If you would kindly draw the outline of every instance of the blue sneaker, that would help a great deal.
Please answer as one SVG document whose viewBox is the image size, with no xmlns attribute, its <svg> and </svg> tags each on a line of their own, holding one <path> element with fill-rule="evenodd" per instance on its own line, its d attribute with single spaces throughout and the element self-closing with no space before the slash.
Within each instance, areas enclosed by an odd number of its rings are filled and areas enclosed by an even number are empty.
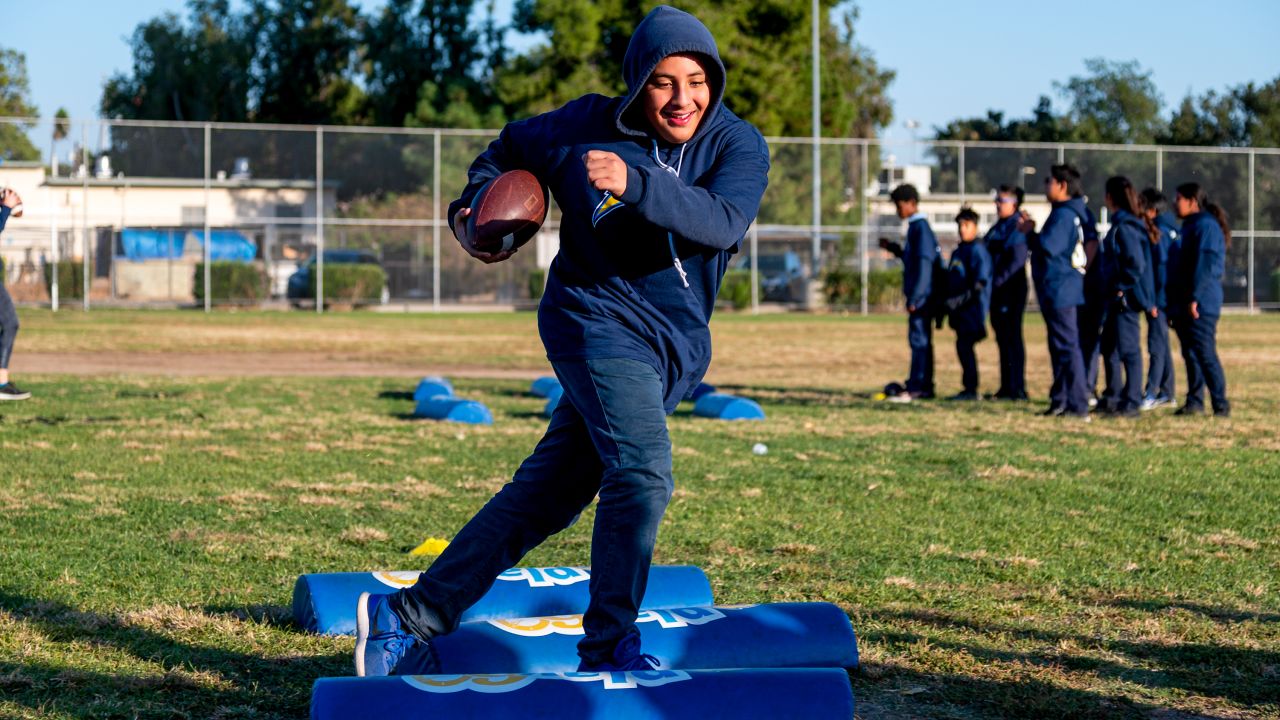
<svg viewBox="0 0 1280 720">
<path fill-rule="evenodd" d="M 359 596 L 357 611 L 357 631 L 354 658 L 357 677 L 391 675 L 407 652 L 419 643 L 416 638 L 402 630 L 399 619 L 392 610 L 387 595 L 363 593 Z"/>
<path fill-rule="evenodd" d="M 651 655 L 640 653 L 641 641 L 638 631 L 632 630 L 620 640 L 615 647 L 610 662 L 592 664 L 582 660 L 577 671 L 581 672 L 602 672 L 651 671 L 660 668 L 660 663 L 657 658 Z"/>
</svg>

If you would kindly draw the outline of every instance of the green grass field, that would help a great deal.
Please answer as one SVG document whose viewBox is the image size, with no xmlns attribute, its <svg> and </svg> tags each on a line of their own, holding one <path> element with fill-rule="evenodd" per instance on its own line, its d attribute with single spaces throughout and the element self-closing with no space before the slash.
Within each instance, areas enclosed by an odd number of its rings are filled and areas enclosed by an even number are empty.
<svg viewBox="0 0 1280 720">
<path fill-rule="evenodd" d="M 662 528 L 656 561 L 702 565 L 722 603 L 823 599 L 845 607 L 860 637 L 863 666 L 850 676 L 862 718 L 1280 718 L 1280 317 L 1227 317 L 1219 335 L 1236 412 L 1230 421 L 1157 415 L 1085 425 L 1037 417 L 1041 404 L 890 405 L 869 400 L 870 393 L 906 372 L 905 324 L 899 317 L 717 317 L 711 382 L 761 400 L 769 421 L 737 425 L 694 418 L 684 408 L 672 419 L 677 491 Z M 542 401 L 525 395 L 529 378 L 546 370 L 532 315 L 420 316 L 236 313 L 23 311 L 16 379 L 37 397 L 0 406 L 0 716 L 27 718 L 305 718 L 313 679 L 351 673 L 351 639 L 307 636 L 292 626 L 288 606 L 294 578 L 303 572 L 413 568 L 425 561 L 405 553 L 428 536 L 449 537 L 506 479 L 540 436 Z M 489 403 L 497 423 L 481 428 L 411 420 L 413 373 L 448 369 L 460 393 Z M 530 555 L 529 564 L 587 563 L 591 513 Z M 1042 326 L 1028 318 L 1031 383 L 1041 398 L 1048 383 Z M 958 390 L 958 369 L 946 330 L 938 337 L 940 391 Z M 994 343 L 981 347 L 986 389 L 994 387 Z M 192 358 L 210 364 L 208 374 L 164 375 Z M 63 373 L 60 356 L 101 372 Z"/>
</svg>

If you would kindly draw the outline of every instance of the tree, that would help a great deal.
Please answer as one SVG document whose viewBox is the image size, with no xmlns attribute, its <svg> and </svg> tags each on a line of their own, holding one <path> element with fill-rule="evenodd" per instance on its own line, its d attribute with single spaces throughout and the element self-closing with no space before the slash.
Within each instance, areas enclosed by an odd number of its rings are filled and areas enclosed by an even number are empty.
<svg viewBox="0 0 1280 720">
<path fill-rule="evenodd" d="M 256 64 L 259 81 L 254 119 L 263 122 L 322 124 L 363 124 L 364 93 L 353 78 L 359 48 L 358 11 L 348 0 L 251 0 L 248 13 L 255 31 L 253 38 L 259 50 Z"/>
<path fill-rule="evenodd" d="M 1064 83 L 1054 83 L 1054 88 L 1069 102 L 1066 120 L 1073 141 L 1087 143 L 1152 144 L 1165 126 L 1160 116 L 1163 102 L 1149 71 L 1144 71 L 1137 61 L 1114 62 L 1099 58 L 1085 59 L 1087 76 L 1074 76 Z"/>
<path fill-rule="evenodd" d="M 0 117 L 31 118 L 37 114 L 37 110 L 31 103 L 25 56 L 21 52 L 0 48 Z M 33 127 L 33 123 L 22 122 L 16 123 L 0 122 L 0 161 L 30 161 L 39 159 L 39 152 L 26 135 L 26 130 Z"/>
</svg>

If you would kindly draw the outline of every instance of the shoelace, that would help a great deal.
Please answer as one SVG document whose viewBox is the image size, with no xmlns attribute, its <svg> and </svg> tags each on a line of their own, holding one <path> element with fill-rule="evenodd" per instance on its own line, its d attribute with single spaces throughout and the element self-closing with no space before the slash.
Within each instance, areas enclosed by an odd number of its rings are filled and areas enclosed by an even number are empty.
<svg viewBox="0 0 1280 720">
<path fill-rule="evenodd" d="M 686 144 L 680 144 L 680 153 L 675 167 L 669 165 L 661 160 L 657 141 L 653 139 L 652 143 L 653 157 L 656 163 L 663 169 L 677 177 L 680 176 Z M 678 273 L 685 288 L 690 287 L 687 277 L 687 273 L 683 267 L 675 246 L 673 233 L 667 232 L 669 247 L 674 266 Z"/>
</svg>

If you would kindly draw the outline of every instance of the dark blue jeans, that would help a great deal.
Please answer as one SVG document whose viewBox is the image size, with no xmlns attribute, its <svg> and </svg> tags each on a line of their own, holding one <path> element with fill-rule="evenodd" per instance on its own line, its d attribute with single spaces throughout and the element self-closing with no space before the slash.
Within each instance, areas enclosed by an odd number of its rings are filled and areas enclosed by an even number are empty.
<svg viewBox="0 0 1280 720">
<path fill-rule="evenodd" d="M 1043 307 L 1042 312 L 1046 323 L 1048 346 L 1053 375 L 1053 384 L 1050 391 L 1050 406 L 1064 408 L 1067 413 L 1079 414 L 1088 413 L 1087 394 L 1083 359 L 1079 345 L 1079 333 L 1077 323 L 1077 306 L 1063 308 Z"/>
<path fill-rule="evenodd" d="M 979 367 L 974 349 L 976 344 L 986 336 L 977 333 L 961 332 L 957 331 L 956 340 L 957 355 L 962 369 L 962 385 L 965 393 L 977 393 L 979 386 Z"/>
<path fill-rule="evenodd" d="M 1101 349 L 1101 334 L 1105 323 L 1107 310 L 1102 299 L 1086 295 L 1086 304 L 1079 306 L 1077 311 L 1078 345 L 1082 358 L 1086 391 L 1089 396 L 1096 396 L 1099 371 L 1099 361 L 1102 356 Z"/>
<path fill-rule="evenodd" d="M 1192 319 L 1184 313 L 1176 320 L 1175 325 L 1186 366 L 1188 388 L 1185 402 L 1187 406 L 1204 408 L 1204 391 L 1207 386 L 1212 402 L 1212 408 L 1216 411 L 1229 411 L 1230 405 L 1226 395 L 1225 375 L 1216 350 L 1216 331 L 1219 316 L 1201 314 L 1198 319 Z"/>
<path fill-rule="evenodd" d="M 1146 395 L 1152 397 L 1165 397 L 1171 400 L 1175 397 L 1175 376 L 1169 336 L 1168 317 L 1165 310 L 1161 308 L 1161 314 L 1156 319 L 1147 315 L 1148 334 L 1147 339 L 1147 347 L 1150 361 L 1145 391 Z"/>
<path fill-rule="evenodd" d="M 1118 412 L 1138 411 L 1141 403 L 1142 381 L 1141 325 L 1139 313 L 1120 302 L 1113 302 L 1106 314 L 1101 339 L 1101 352 L 1106 368 L 1106 382 L 1100 406 Z"/>
<path fill-rule="evenodd" d="M 14 344 L 19 327 L 19 323 L 14 304 L 9 294 L 3 284 L 3 278 L 0 278 L 0 370 L 8 368 Z"/>
<path fill-rule="evenodd" d="M 633 628 L 646 587 L 657 531 L 673 490 L 671 446 L 663 403 L 663 383 L 656 370 L 646 363 L 623 358 L 552 363 L 565 392 L 553 413 L 546 434 L 511 479 L 459 532 L 442 555 L 420 576 L 418 582 L 392 598 L 392 606 L 408 630 L 424 639 L 455 630 L 461 613 L 485 594 L 499 576 L 545 539 L 571 525 L 592 499 L 599 495 L 591 549 L 590 603 L 584 616 L 585 637 L 578 644 L 580 658 L 592 664 L 608 661 L 617 642 Z"/>
<path fill-rule="evenodd" d="M 911 351 L 911 362 L 906 387 L 906 391 L 930 395 L 934 395 L 934 351 L 932 341 L 933 320 L 929 312 L 919 310 L 909 315 L 908 340 Z"/>
</svg>

